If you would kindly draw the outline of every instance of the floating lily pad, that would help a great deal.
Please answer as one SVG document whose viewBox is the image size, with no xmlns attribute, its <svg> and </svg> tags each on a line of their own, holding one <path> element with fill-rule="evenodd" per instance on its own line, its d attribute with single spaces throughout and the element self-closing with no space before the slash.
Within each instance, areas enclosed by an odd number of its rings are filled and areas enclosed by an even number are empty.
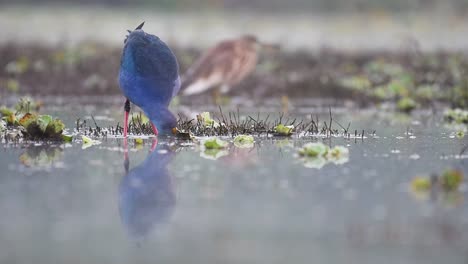
<svg viewBox="0 0 468 264">
<path fill-rule="evenodd" d="M 444 189 L 449 191 L 453 190 L 457 190 L 463 180 L 463 175 L 461 171 L 450 169 L 451 170 L 446 170 L 441 176 L 440 178 L 441 184 Z"/>
<path fill-rule="evenodd" d="M 85 149 L 90 147 L 94 145 L 98 145 L 102 143 L 101 142 L 97 140 L 95 140 L 89 137 L 82 135 L 82 140 L 83 142 L 82 149 Z"/>
<path fill-rule="evenodd" d="M 202 143 L 205 149 L 223 149 L 227 147 L 229 143 L 225 141 L 218 138 L 211 138 L 204 140 L 203 143 Z"/>
<path fill-rule="evenodd" d="M 320 157 L 324 156 L 328 153 L 329 149 L 329 147 L 324 144 L 320 142 L 316 142 L 312 143 L 308 143 L 304 145 L 300 150 L 299 148 L 299 155 L 309 157 Z"/>
<path fill-rule="evenodd" d="M 428 191 L 430 188 L 431 190 L 431 182 L 429 178 L 421 177 L 415 177 L 411 182 L 411 186 L 412 190 L 417 191 Z"/>
<path fill-rule="evenodd" d="M 278 124 L 274 129 L 276 135 L 283 136 L 288 136 L 292 135 L 293 129 L 294 131 L 294 126 L 290 125 L 291 126 L 286 126 L 282 124 Z"/>
<path fill-rule="evenodd" d="M 254 145 L 254 140 L 253 136 L 249 135 L 239 135 L 234 138 L 234 145 L 239 148 L 252 148 Z"/>
</svg>

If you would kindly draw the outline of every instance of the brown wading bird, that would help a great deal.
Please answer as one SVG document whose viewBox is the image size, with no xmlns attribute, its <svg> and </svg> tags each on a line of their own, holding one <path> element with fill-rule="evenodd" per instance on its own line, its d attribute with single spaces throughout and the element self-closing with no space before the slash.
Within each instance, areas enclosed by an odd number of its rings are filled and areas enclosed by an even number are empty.
<svg viewBox="0 0 468 264">
<path fill-rule="evenodd" d="M 236 39 L 223 41 L 210 49 L 199 58 L 187 71 L 183 77 L 181 86 L 182 94 L 187 96 L 202 93 L 208 90 L 215 88 L 214 97 L 216 102 L 219 92 L 223 93 L 227 93 L 231 88 L 239 83 L 255 70 L 258 59 L 258 53 L 261 48 L 272 49 L 279 49 L 274 45 L 261 43 L 255 36 L 250 35 L 246 35 Z"/>
</svg>

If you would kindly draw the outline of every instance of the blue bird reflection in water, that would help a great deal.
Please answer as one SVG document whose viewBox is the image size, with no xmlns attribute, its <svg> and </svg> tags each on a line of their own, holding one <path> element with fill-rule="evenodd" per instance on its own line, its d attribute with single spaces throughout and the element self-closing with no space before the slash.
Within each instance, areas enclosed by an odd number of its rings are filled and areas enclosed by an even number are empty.
<svg viewBox="0 0 468 264">
<path fill-rule="evenodd" d="M 128 170 L 128 158 L 125 165 L 127 174 L 121 181 L 119 188 L 119 209 L 122 222 L 131 237 L 135 239 L 141 239 L 147 237 L 158 224 L 162 224 L 168 221 L 172 214 L 176 203 L 176 197 L 172 178 L 167 167 L 172 160 L 175 154 L 168 146 L 163 146 L 159 145 L 152 153 L 150 153 L 143 163 L 129 171 Z"/>
</svg>

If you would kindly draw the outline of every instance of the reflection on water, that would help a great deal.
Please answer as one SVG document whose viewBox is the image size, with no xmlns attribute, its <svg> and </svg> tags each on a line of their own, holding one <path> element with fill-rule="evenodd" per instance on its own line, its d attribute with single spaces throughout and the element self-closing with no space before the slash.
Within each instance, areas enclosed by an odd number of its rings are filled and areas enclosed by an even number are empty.
<svg viewBox="0 0 468 264">
<path fill-rule="evenodd" d="M 80 143 L 57 146 L 14 145 L 2 143 L 0 153 L 0 211 L 5 212 L 0 219 L 0 263 L 74 263 L 78 259 L 83 263 L 182 263 L 189 262 L 220 263 L 306 263 L 315 262 L 332 263 L 464 263 L 468 241 L 468 211 L 466 178 L 456 193 L 410 193 L 409 184 L 415 176 L 439 174 L 448 168 L 458 169 L 468 176 L 467 157 L 461 151 L 467 143 L 466 139 L 451 138 L 447 129 L 432 122 L 387 123 L 381 119 L 360 115 L 353 118 L 355 127 L 377 130 L 377 137 L 362 139 L 331 138 L 324 140 L 298 138 L 280 139 L 256 137 L 253 148 L 237 148 L 230 138 L 223 138 L 230 143 L 225 149 L 226 155 L 214 160 L 203 157 L 197 143 L 180 142 L 162 138 L 152 153 L 150 138 L 128 150 L 128 170 L 123 165 L 125 153 L 121 139 L 101 138 L 102 143 L 83 150 Z M 350 149 L 345 162 L 329 162 L 325 165 L 308 168 L 297 154 L 307 143 L 320 141 L 332 148 L 340 145 Z M 140 247 L 135 247 L 135 242 L 143 241 Z"/>
<path fill-rule="evenodd" d="M 172 160 L 175 154 L 168 145 L 158 145 L 147 157 L 143 162 L 128 172 L 129 159 L 126 158 L 124 166 L 127 174 L 122 178 L 119 188 L 119 209 L 122 222 L 129 234 L 134 238 L 143 238 L 159 224 L 162 224 L 170 218 L 176 203 L 176 196 L 172 178 L 167 167 Z"/>
</svg>

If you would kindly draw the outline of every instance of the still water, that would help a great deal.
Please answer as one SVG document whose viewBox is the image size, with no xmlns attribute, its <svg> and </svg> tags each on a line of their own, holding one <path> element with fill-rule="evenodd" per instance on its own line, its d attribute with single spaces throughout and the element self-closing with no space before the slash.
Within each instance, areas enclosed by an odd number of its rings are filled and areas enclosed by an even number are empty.
<svg viewBox="0 0 468 264">
<path fill-rule="evenodd" d="M 343 123 L 352 122 L 351 129 L 368 130 L 364 139 L 271 138 L 257 138 L 253 148 L 243 149 L 231 145 L 222 153 L 207 155 L 194 143 L 159 137 L 155 151 L 149 152 L 155 139 L 149 138 L 139 147 L 130 139 L 127 159 L 121 138 L 100 139 L 101 144 L 84 149 L 79 141 L 68 144 L 48 145 L 33 143 L 15 145 L 2 143 L 0 153 L 0 211 L 0 263 L 288 263 L 468 263 L 468 212 L 466 179 L 458 192 L 448 194 L 440 192 L 418 194 L 410 192 L 409 183 L 413 177 L 441 173 L 448 168 L 458 169 L 468 176 L 467 138 L 453 137 L 453 130 L 443 125 L 439 116 L 426 113 L 409 116 L 385 115 L 379 112 L 354 110 L 350 112 L 338 110 L 333 119 Z M 111 104 L 107 107 L 88 105 L 48 108 L 45 112 L 65 118 L 69 127 L 73 127 L 75 118 L 93 114 L 102 126 L 119 122 L 120 104 Z M 306 143 L 320 141 L 331 146 L 341 145 L 349 148 L 349 158 L 341 161 L 309 165 L 297 156 L 297 149 Z M 326 111 L 317 114 L 326 117 Z"/>
</svg>

